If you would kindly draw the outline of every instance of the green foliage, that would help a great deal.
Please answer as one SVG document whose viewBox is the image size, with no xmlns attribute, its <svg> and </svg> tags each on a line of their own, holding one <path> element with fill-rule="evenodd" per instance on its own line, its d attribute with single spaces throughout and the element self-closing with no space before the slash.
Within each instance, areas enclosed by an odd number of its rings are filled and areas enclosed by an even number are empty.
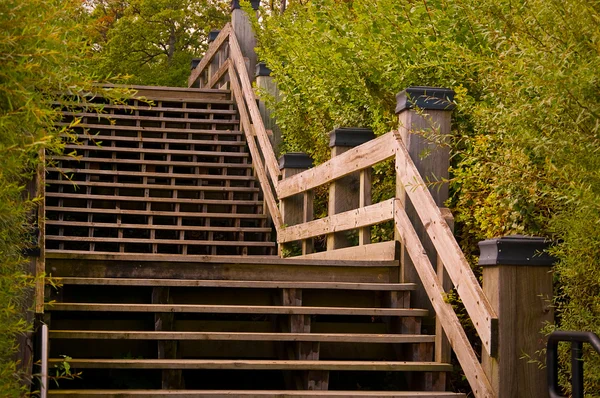
<svg viewBox="0 0 600 398">
<path fill-rule="evenodd" d="M 187 78 L 190 72 L 190 63 L 193 57 L 203 53 L 207 47 L 206 39 L 210 30 L 222 27 L 226 21 L 227 2 L 211 0 L 88 0 L 89 6 L 93 7 L 90 24 L 96 51 L 94 59 L 99 71 L 105 74 L 130 76 L 128 83 L 150 85 L 187 86 Z"/>
<path fill-rule="evenodd" d="M 599 82 L 600 2 L 575 0 L 555 1 L 464 0 L 423 2 L 314 0 L 304 4 L 293 2 L 282 16 L 266 14 L 254 22 L 260 44 L 259 55 L 269 65 L 284 97 L 280 103 L 271 103 L 285 139 L 284 151 L 306 151 L 320 163 L 328 158 L 327 132 L 338 126 L 370 126 L 380 135 L 396 127 L 395 94 L 410 85 L 451 87 L 457 92 L 452 141 L 452 206 L 457 219 L 457 234 L 468 257 L 476 264 L 477 242 L 489 237 L 518 233 L 547 236 L 560 242 L 553 252 L 560 260 L 556 267 L 558 286 L 557 299 L 557 328 L 600 332 L 600 156 L 600 111 Z M 587 394 L 600 395 L 600 356 L 589 356 L 586 363 Z M 384 197 L 392 185 L 383 177 L 378 195 Z M 384 177 L 390 172 L 381 168 L 375 175 Z"/>
<path fill-rule="evenodd" d="M 15 360 L 17 351 L 16 336 L 23 333 L 31 327 L 24 315 L 30 310 L 33 281 L 26 268 L 28 262 L 21 254 L 30 241 L 33 234 L 31 213 L 36 209 L 37 199 L 26 191 L 26 184 L 31 181 L 39 165 L 41 152 L 47 151 L 60 151 L 62 146 L 58 136 L 64 129 L 53 127 L 60 115 L 51 103 L 58 100 L 60 93 L 69 93 L 75 96 L 82 92 L 94 92 L 99 90 L 92 85 L 91 72 L 85 66 L 84 61 L 89 48 L 83 34 L 81 1 L 76 0 L 5 0 L 0 3 L 0 120 L 0 218 L 0 389 L 5 397 L 20 397 L 23 393 L 18 382 L 22 376 Z"/>
</svg>

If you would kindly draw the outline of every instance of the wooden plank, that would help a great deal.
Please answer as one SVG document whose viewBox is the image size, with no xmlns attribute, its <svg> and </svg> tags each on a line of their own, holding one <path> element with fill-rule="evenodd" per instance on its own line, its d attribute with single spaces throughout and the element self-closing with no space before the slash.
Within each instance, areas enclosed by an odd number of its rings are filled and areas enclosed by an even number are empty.
<svg viewBox="0 0 600 398">
<path fill-rule="evenodd" d="M 154 172 L 144 171 L 146 172 L 111 170 L 102 170 L 79 168 L 70 168 L 48 167 L 47 166 L 46 171 L 51 172 L 57 172 L 67 174 L 71 173 L 88 174 L 100 175 L 121 176 L 149 177 L 172 178 L 176 178 L 188 180 L 192 179 L 205 180 L 215 180 L 219 181 L 224 180 L 247 181 L 256 181 L 256 178 L 252 176 L 240 175 L 221 175 L 201 174 L 161 172 Z"/>
<path fill-rule="evenodd" d="M 255 165 L 254 169 L 261 185 L 265 202 L 270 215 L 272 219 L 277 233 L 279 233 L 280 229 L 283 224 L 281 215 L 272 192 L 270 183 L 264 169 L 258 149 L 251 134 L 254 131 L 247 114 L 241 90 L 233 67 L 230 63 L 229 71 L 231 88 L 238 104 L 238 108 L 240 115 L 240 119 L 243 127 L 250 152 Z"/>
<path fill-rule="evenodd" d="M 82 110 L 92 110 L 96 109 L 99 111 L 114 109 L 134 112 L 135 111 L 160 112 L 184 113 L 207 114 L 218 114 L 235 115 L 237 111 L 229 109 L 217 109 L 195 108 L 172 107 L 143 105 L 121 105 L 109 103 L 72 102 L 51 101 L 52 105 L 67 106 L 74 108 L 81 108 Z M 207 104 L 211 104 L 211 101 L 206 101 Z"/>
<path fill-rule="evenodd" d="M 162 244 L 177 245 L 181 244 L 203 246 L 209 245 L 224 246 L 241 246 L 264 247 L 274 247 L 276 243 L 272 242 L 252 241 L 236 241 L 214 240 L 199 240 L 187 239 L 183 240 L 175 239 L 163 239 L 123 238 L 92 237 L 72 236 L 47 235 L 46 240 L 53 241 L 92 242 L 134 243 L 147 244 Z"/>
<path fill-rule="evenodd" d="M 493 347 L 497 339 L 493 332 L 492 324 L 497 321 L 497 316 L 489 301 L 483 292 L 480 285 L 448 225 L 434 201 L 419 173 L 411 159 L 403 143 L 398 139 L 396 143 L 397 149 L 396 168 L 401 169 L 397 174 L 402 178 L 402 182 L 406 189 L 406 193 L 411 200 L 425 228 L 459 295 L 478 333 L 487 352 L 494 352 Z"/>
<path fill-rule="evenodd" d="M 391 261 L 396 259 L 396 246 L 394 241 L 383 242 L 334 250 L 314 253 L 296 257 L 297 259 L 316 260 L 353 260 L 376 261 Z"/>
<path fill-rule="evenodd" d="M 141 153 L 160 154 L 183 155 L 212 156 L 219 157 L 223 156 L 244 158 L 249 156 L 249 154 L 245 152 L 230 152 L 208 151 L 186 150 L 164 149 L 145 148 L 143 147 L 136 148 L 118 147 L 114 146 L 108 147 L 97 145 L 66 144 L 64 148 L 82 151 L 87 150 L 103 152 Z M 136 141 L 143 143 L 140 139 Z M 120 159 L 116 159 L 117 163 Z"/>
<path fill-rule="evenodd" d="M 106 228 L 141 229 L 167 230 L 188 231 L 204 231 L 227 232 L 258 232 L 260 233 L 271 232 L 271 228 L 265 227 L 231 227 L 209 226 L 197 226 L 175 225 L 151 224 L 119 224 L 113 223 L 91 222 L 61 221 L 55 221 L 50 220 L 46 221 L 46 225 L 55 225 L 72 226 L 94 228 Z M 176 217 L 181 217 L 181 213 L 176 213 Z"/>
<path fill-rule="evenodd" d="M 197 66 L 191 73 L 188 79 L 188 87 L 190 88 L 193 86 L 204 71 L 204 70 L 210 63 L 220 48 L 226 40 L 230 39 L 230 35 L 232 28 L 231 23 L 227 23 L 220 32 L 216 39 L 210 44 L 208 49 L 204 56 L 200 62 Z"/>
<path fill-rule="evenodd" d="M 69 194 L 58 192 L 47 192 L 46 197 L 72 198 L 75 199 L 90 199 L 114 201 L 123 202 L 121 201 L 144 202 L 180 203 L 203 204 L 226 205 L 260 205 L 263 203 L 259 201 L 239 200 L 221 200 L 197 199 L 175 198 L 153 197 L 122 196 L 100 195 Z"/>
<path fill-rule="evenodd" d="M 228 71 L 230 62 L 231 62 L 228 58 L 219 68 L 215 73 L 213 76 L 209 77 L 209 80 L 207 86 L 208 88 L 212 88 L 224 75 Z"/>
<path fill-rule="evenodd" d="M 156 143 L 172 143 L 186 145 L 195 145 L 193 144 L 212 146 L 240 146 L 242 147 L 246 145 L 244 141 L 222 140 L 205 140 L 185 139 L 159 138 L 139 136 L 137 135 L 133 137 L 127 136 L 106 135 L 85 133 L 76 133 L 68 136 L 66 135 L 60 135 L 64 138 L 69 138 L 74 135 L 81 140 L 86 140 L 98 143 L 109 141 L 129 142 Z M 186 134 L 187 130 L 182 130 L 175 134 Z M 78 144 L 76 148 L 81 147 Z M 95 149 L 98 146 L 94 146 Z"/>
<path fill-rule="evenodd" d="M 241 50 L 235 35 L 231 35 L 229 42 L 231 53 L 230 57 L 238 73 L 242 88 L 241 90 L 246 102 L 252 123 L 254 127 L 261 151 L 265 160 L 265 164 L 270 175 L 272 184 L 277 187 L 281 173 L 279 169 L 278 162 L 276 158 L 268 136 L 265 129 L 258 107 L 256 103 L 256 98 L 249 79 Z M 234 76 L 230 67 L 230 76 Z M 238 100 L 238 107 L 241 107 L 241 103 Z"/>
<path fill-rule="evenodd" d="M 119 159 L 117 163 L 113 158 L 101 158 L 66 156 L 55 156 L 50 159 L 56 161 L 84 162 L 116 164 L 114 163 L 125 164 L 147 165 L 170 166 L 183 166 L 190 167 L 213 168 L 240 168 L 245 169 L 252 168 L 252 163 L 235 163 L 197 162 L 158 160 L 149 160 L 145 159 L 141 160 L 133 159 Z"/>
<path fill-rule="evenodd" d="M 129 120 L 130 121 L 153 121 L 162 123 L 166 122 L 183 123 L 204 124 L 208 124 L 212 125 L 219 124 L 234 125 L 239 123 L 239 121 L 234 119 L 219 119 L 185 118 L 158 116 L 143 116 L 100 113 L 78 112 L 61 112 L 65 116 L 73 116 L 79 118 L 87 118 L 88 123 L 94 120 L 98 120 L 99 121 L 105 119 L 109 121 Z"/>
<path fill-rule="evenodd" d="M 134 390 L 128 389 L 126 390 L 50 390 L 47 395 L 57 398 L 74 397 L 78 396 L 85 397 L 108 397 L 113 398 L 117 396 L 121 398 L 144 397 L 155 398 L 167 396 L 173 398 L 203 397 L 212 398 L 228 398 L 233 396 L 259 398 L 269 398 L 273 397 L 282 398 L 303 398 L 316 397 L 343 398 L 356 397 L 354 398 L 371 397 L 400 398 L 466 398 L 466 394 L 447 392 L 424 392 L 402 391 L 322 391 L 266 390 L 149 390 Z"/>
<path fill-rule="evenodd" d="M 257 370 L 328 370 L 351 371 L 430 371 L 441 372 L 452 371 L 452 365 L 432 362 L 377 361 L 362 361 L 308 360 L 226 360 L 186 359 L 164 360 L 154 359 L 78 359 L 74 358 L 69 360 L 71 367 L 77 369 L 91 368 L 97 369 L 216 369 Z M 64 362 L 64 358 L 50 358 L 48 363 L 52 365 Z"/>
<path fill-rule="evenodd" d="M 102 187 L 122 188 L 133 189 L 147 189 L 177 191 L 196 191 L 219 192 L 260 192 L 260 188 L 246 187 L 218 186 L 196 185 L 179 185 L 149 184 L 129 182 L 130 183 L 100 182 L 94 181 L 64 180 L 47 180 L 48 185 L 62 185 L 79 186 Z M 193 177 L 189 179 L 194 179 L 198 177 Z"/>
<path fill-rule="evenodd" d="M 159 211 L 137 210 L 110 209 L 104 208 L 90 208 L 84 207 L 80 208 L 72 207 L 64 207 L 48 206 L 46 211 L 49 212 L 57 211 L 67 213 L 75 212 L 76 213 L 93 213 L 111 215 L 121 215 L 125 214 L 130 215 L 155 216 L 181 217 L 186 218 L 223 218 L 246 219 L 266 219 L 266 216 L 262 214 L 250 214 L 238 213 L 234 214 L 230 213 L 212 213 L 208 212 L 204 213 L 196 212 L 189 212 L 181 211 L 177 212 L 173 211 Z"/>
<path fill-rule="evenodd" d="M 396 139 L 392 131 L 386 134 L 347 151 L 318 166 L 293 176 L 287 179 L 280 181 L 277 187 L 277 191 L 279 199 L 285 198 L 301 192 L 309 190 L 330 182 L 360 170 L 365 169 L 394 156 L 396 149 Z"/>
<path fill-rule="evenodd" d="M 285 243 L 335 232 L 344 231 L 372 225 L 382 222 L 394 219 L 394 199 L 390 199 L 376 204 L 337 214 L 320 219 L 301 224 L 286 227 L 281 229 L 278 234 L 277 239 L 278 243 Z"/>
<path fill-rule="evenodd" d="M 492 387 L 484 372 L 482 367 L 465 333 L 463 328 L 450 303 L 446 302 L 444 289 L 439 282 L 435 271 L 421 243 L 419 238 L 405 212 L 401 203 L 398 198 L 395 214 L 395 223 L 400 235 L 426 290 L 436 314 L 455 352 L 476 397 L 495 397 Z"/>
<path fill-rule="evenodd" d="M 233 314 L 281 314 L 316 315 L 389 316 L 427 316 L 428 311 L 417 309 L 409 309 L 334 307 L 279 306 L 228 305 L 215 305 L 181 304 L 176 305 L 166 304 L 162 305 L 156 304 L 101 304 L 79 303 L 54 303 L 45 305 L 46 310 L 55 311 L 88 311 L 111 312 L 166 312 L 189 313 L 210 313 Z"/>
<path fill-rule="evenodd" d="M 63 277 L 61 278 L 54 278 L 64 285 L 99 285 L 122 286 L 158 286 L 181 287 L 199 287 L 222 288 L 251 288 L 284 289 L 288 288 L 311 289 L 336 290 L 388 291 L 395 292 L 402 291 L 410 291 L 415 289 L 416 285 L 409 283 L 371 283 L 349 282 L 315 282 L 263 281 L 216 280 L 197 280 L 163 279 L 113 278 L 92 278 L 70 277 Z"/>
<path fill-rule="evenodd" d="M 282 259 L 277 256 L 264 256 L 188 255 L 184 256 L 180 255 L 166 254 L 155 253 L 151 255 L 139 253 L 108 253 L 100 254 L 84 253 L 64 250 L 60 252 L 50 251 L 47 256 L 48 259 L 61 260 L 107 261 L 109 262 L 118 261 L 149 262 L 153 263 L 162 262 L 170 263 L 179 262 L 183 262 L 191 264 L 247 264 L 258 269 L 260 265 L 291 266 L 298 268 L 315 266 L 322 267 L 339 267 L 362 268 L 366 269 L 373 268 L 380 268 L 385 267 L 393 269 L 400 267 L 397 260 L 371 260 L 367 261 L 353 260 L 344 260 L 318 259 L 314 260 L 296 257 L 297 258 L 286 258 Z M 303 279 L 294 279 L 298 281 Z"/>
<path fill-rule="evenodd" d="M 111 340 L 197 340 L 220 341 L 271 341 L 349 343 L 390 343 L 399 344 L 422 343 L 430 343 L 434 342 L 434 336 L 426 335 L 392 334 L 375 334 L 355 333 L 351 334 L 333 333 L 286 333 L 222 332 L 183 332 L 167 331 L 163 332 L 141 331 L 113 331 L 81 330 L 50 330 L 50 339 L 88 339 Z"/>
<path fill-rule="evenodd" d="M 175 128 L 160 127 L 140 126 L 123 126 L 107 124 L 80 123 L 74 129 L 78 129 L 105 130 L 146 132 L 155 133 L 170 133 L 204 135 L 241 135 L 242 131 L 229 129 L 219 130 L 207 129 Z M 66 127 L 71 126 L 71 123 L 58 122 L 54 125 L 61 127 Z"/>
</svg>

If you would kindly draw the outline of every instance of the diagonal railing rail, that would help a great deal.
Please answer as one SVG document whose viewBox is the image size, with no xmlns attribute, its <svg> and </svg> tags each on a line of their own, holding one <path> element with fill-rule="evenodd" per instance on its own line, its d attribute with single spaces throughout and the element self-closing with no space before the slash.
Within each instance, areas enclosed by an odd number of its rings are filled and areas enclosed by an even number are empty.
<svg viewBox="0 0 600 398">
<path fill-rule="evenodd" d="M 229 85 L 238 106 L 241 121 L 265 200 L 276 229 L 279 244 L 312 239 L 320 235 L 352 230 L 392 221 L 398 234 L 400 243 L 406 250 L 423 284 L 426 293 L 471 386 L 476 397 L 495 397 L 494 391 L 452 305 L 446 301 L 446 292 L 442 282 L 426 253 L 423 244 L 406 212 L 407 199 L 413 204 L 422 224 L 470 317 L 486 351 L 495 356 L 497 316 L 457 243 L 440 209 L 435 203 L 397 131 L 392 131 L 345 152 L 320 165 L 282 180 L 273 151 L 257 106 L 244 59 L 230 24 L 227 24 L 209 48 L 205 56 L 187 81 L 190 87 L 219 87 Z M 391 160 L 395 161 L 397 195 L 393 198 L 379 203 L 362 206 L 357 209 L 294 225 L 285 226 L 278 204 L 296 195 L 305 194 L 354 173 L 363 172 L 382 162 Z M 335 258 L 336 253 L 347 255 L 349 248 L 328 251 L 329 258 Z M 367 244 L 359 247 L 363 249 L 377 244 Z"/>
</svg>

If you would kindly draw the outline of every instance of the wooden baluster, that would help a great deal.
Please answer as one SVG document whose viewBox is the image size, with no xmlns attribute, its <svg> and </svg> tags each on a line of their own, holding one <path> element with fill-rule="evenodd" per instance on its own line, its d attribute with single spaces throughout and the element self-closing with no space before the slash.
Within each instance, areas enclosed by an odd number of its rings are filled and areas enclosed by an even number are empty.
<svg viewBox="0 0 600 398">
<path fill-rule="evenodd" d="M 370 202 L 370 171 L 365 170 L 361 179 L 360 173 L 353 173 L 349 175 L 332 182 L 329 187 L 329 195 L 328 216 L 359 208 L 361 202 L 366 203 Z M 371 129 L 357 128 L 339 128 L 330 132 L 330 137 L 331 157 L 333 158 L 342 154 L 352 148 L 362 144 L 374 138 L 374 134 Z M 347 236 L 347 232 L 327 234 L 327 251 L 351 246 Z M 363 228 L 363 232 L 361 236 L 363 242 L 371 239 L 367 232 L 368 228 Z M 365 185 L 361 186 L 361 180 Z"/>
<path fill-rule="evenodd" d="M 313 216 L 312 196 L 312 192 L 307 192 L 295 195 L 285 199 L 280 202 L 280 209 L 284 225 L 289 226 L 300 224 L 312 220 Z M 308 169 L 313 166 L 313 161 L 307 154 L 299 152 L 284 154 L 279 160 L 279 166 L 284 179 Z M 302 241 L 302 254 L 306 254 L 312 252 L 313 244 L 312 239 L 306 239 Z M 280 245 L 279 250 L 279 255 L 282 256 L 282 250 L 290 246 L 288 245 Z"/>
</svg>

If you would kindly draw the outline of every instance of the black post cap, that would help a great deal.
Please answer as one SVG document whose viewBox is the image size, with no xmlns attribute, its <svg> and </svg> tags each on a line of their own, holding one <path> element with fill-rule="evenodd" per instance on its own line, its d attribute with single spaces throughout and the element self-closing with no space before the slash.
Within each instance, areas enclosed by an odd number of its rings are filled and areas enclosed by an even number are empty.
<svg viewBox="0 0 600 398">
<path fill-rule="evenodd" d="M 231 3 L 231 10 L 240 9 L 240 1 L 238 0 L 232 0 Z M 254 10 L 258 10 L 260 5 L 260 0 L 250 0 L 251 5 Z"/>
<path fill-rule="evenodd" d="M 216 39 L 220 33 L 220 30 L 211 30 L 208 35 L 208 43 L 211 43 L 216 40 Z"/>
<path fill-rule="evenodd" d="M 353 147 L 358 146 L 362 144 L 375 138 L 373 130 L 369 128 L 359 128 L 354 127 L 350 128 L 337 128 L 333 130 L 329 133 L 330 139 L 329 147 L 342 146 Z"/>
<path fill-rule="evenodd" d="M 266 63 L 262 62 L 258 62 L 256 66 L 255 76 L 257 77 L 262 76 L 270 76 L 271 72 L 271 69 L 267 67 Z"/>
<path fill-rule="evenodd" d="M 191 70 L 194 70 L 198 65 L 201 61 L 201 58 L 193 58 L 191 61 Z"/>
<path fill-rule="evenodd" d="M 450 111 L 454 109 L 456 105 L 452 102 L 454 99 L 454 91 L 450 89 L 442 88 L 418 86 L 414 86 L 406 89 L 396 95 L 397 103 L 395 111 L 396 114 L 408 109 L 416 108 L 430 110 L 446 110 Z"/>
<path fill-rule="evenodd" d="M 301 152 L 293 152 L 282 155 L 279 159 L 279 169 L 308 169 L 313 167 L 313 161 L 307 153 Z"/>
<path fill-rule="evenodd" d="M 534 237 L 518 235 L 509 236 L 487 240 L 479 242 L 480 252 L 479 265 L 487 266 L 498 265 L 518 265 L 541 266 L 551 266 L 558 262 L 556 258 L 547 253 L 546 249 L 550 247 L 553 242 L 541 237 Z"/>
</svg>

